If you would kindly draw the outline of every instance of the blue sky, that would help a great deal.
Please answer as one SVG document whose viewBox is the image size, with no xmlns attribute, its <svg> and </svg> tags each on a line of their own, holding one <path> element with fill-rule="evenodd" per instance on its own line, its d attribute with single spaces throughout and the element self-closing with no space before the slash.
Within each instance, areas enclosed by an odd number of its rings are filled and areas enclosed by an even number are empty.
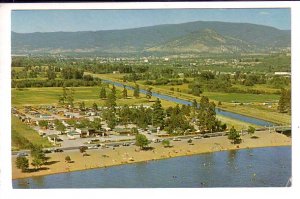
<svg viewBox="0 0 300 199">
<path fill-rule="evenodd" d="M 291 29 L 290 9 L 168 9 L 157 9 L 155 10 L 44 10 L 12 11 L 12 31 L 23 33 L 34 32 L 76 31 L 89 31 L 102 30 L 123 29 L 156 25 L 161 24 L 174 24 L 200 20 L 205 21 L 243 22 L 272 26 L 279 29 Z"/>
</svg>

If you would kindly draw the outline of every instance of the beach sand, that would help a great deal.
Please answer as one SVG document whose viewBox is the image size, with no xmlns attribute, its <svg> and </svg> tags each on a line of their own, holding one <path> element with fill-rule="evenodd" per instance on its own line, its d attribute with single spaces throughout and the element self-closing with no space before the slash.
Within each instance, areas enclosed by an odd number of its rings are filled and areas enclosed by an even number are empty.
<svg viewBox="0 0 300 199">
<path fill-rule="evenodd" d="M 164 148 L 161 143 L 152 143 L 149 145 L 155 149 L 153 150 L 144 151 L 135 146 L 121 146 L 114 149 L 110 148 L 97 150 L 87 150 L 88 156 L 83 156 L 78 150 L 68 151 L 61 153 L 56 153 L 46 154 L 50 157 L 49 164 L 42 167 L 46 168 L 36 172 L 26 173 L 22 173 L 21 170 L 16 168 L 15 163 L 16 157 L 12 157 L 12 178 L 14 179 L 45 175 L 82 170 L 105 167 L 147 161 L 190 155 L 212 152 L 236 149 L 251 148 L 278 146 L 291 146 L 291 138 L 275 132 L 270 133 L 267 131 L 257 132 L 254 135 L 260 138 L 255 139 L 251 138 L 250 135 L 241 136 L 243 140 L 241 144 L 235 145 L 230 142 L 226 136 L 220 137 L 201 139 L 193 139 L 193 145 L 188 144 L 187 140 L 179 141 L 181 142 L 171 141 L 172 148 Z M 68 154 L 73 162 L 74 163 L 69 163 L 65 162 L 65 158 Z"/>
</svg>

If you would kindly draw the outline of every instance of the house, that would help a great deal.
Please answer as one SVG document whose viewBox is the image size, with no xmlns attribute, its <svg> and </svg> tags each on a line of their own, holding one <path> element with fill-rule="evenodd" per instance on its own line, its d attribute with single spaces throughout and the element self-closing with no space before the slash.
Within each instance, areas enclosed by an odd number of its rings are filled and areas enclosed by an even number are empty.
<svg viewBox="0 0 300 199">
<path fill-rule="evenodd" d="M 131 130 L 127 128 L 115 128 L 114 131 L 119 135 L 127 135 L 131 134 Z"/>
<path fill-rule="evenodd" d="M 70 139 L 76 139 L 81 137 L 81 134 L 78 132 L 74 131 L 70 131 L 68 132 L 67 133 L 67 137 Z"/>
<path fill-rule="evenodd" d="M 61 140 L 58 135 L 54 134 L 50 135 L 47 136 L 47 137 L 49 141 L 50 142 L 56 144 L 56 142 L 61 141 Z"/>
<path fill-rule="evenodd" d="M 87 128 L 76 128 L 75 131 L 79 133 L 81 138 L 88 137 L 90 136 L 89 131 Z"/>
<path fill-rule="evenodd" d="M 41 114 L 40 113 L 39 118 L 44 119 L 53 119 L 53 116 L 46 114 Z"/>
</svg>

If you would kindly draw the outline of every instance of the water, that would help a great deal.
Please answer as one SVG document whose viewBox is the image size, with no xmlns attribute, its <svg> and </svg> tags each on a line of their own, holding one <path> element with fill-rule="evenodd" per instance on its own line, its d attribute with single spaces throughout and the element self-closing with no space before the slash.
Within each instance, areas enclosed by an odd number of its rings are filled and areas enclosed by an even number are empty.
<svg viewBox="0 0 300 199">
<path fill-rule="evenodd" d="M 223 116 L 238 120 L 252 124 L 260 126 L 264 126 L 267 127 L 272 126 L 276 126 L 276 124 L 263 120 L 250 117 L 235 113 L 222 110 L 218 109 L 216 109 L 216 113 Z M 192 102 L 174 97 L 166 95 L 153 92 L 152 91 L 152 96 L 169 101 L 171 101 L 179 104 L 190 105 L 191 107 L 192 103 Z M 116 86 L 121 87 L 125 86 L 127 89 L 132 90 L 133 90 L 133 88 L 120 83 L 109 80 L 104 80 L 103 78 L 102 81 L 107 83 L 112 84 Z M 140 89 L 140 92 L 144 94 L 146 94 L 146 91 L 142 89 Z"/>
<path fill-rule="evenodd" d="M 268 148 L 247 149 L 210 153 L 191 156 L 180 157 L 162 160 L 119 166 L 60 174 L 16 180 L 13 180 L 13 187 L 16 188 L 175 188 L 184 187 L 189 188 L 212 187 L 284 187 L 291 176 L 291 147 L 270 147 Z"/>
</svg>

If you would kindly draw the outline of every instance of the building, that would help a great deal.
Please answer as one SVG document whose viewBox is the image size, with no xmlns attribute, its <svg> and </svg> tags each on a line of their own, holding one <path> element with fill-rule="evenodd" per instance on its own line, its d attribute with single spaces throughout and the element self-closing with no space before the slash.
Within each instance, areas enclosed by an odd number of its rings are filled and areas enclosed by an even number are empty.
<svg viewBox="0 0 300 199">
<path fill-rule="evenodd" d="M 86 128 L 76 128 L 75 131 L 79 133 L 81 138 L 88 137 L 90 136 L 89 130 Z"/>
<path fill-rule="evenodd" d="M 75 139 L 80 138 L 81 134 L 78 132 L 74 131 L 70 131 L 68 132 L 67 133 L 67 137 L 70 139 Z"/>
</svg>

